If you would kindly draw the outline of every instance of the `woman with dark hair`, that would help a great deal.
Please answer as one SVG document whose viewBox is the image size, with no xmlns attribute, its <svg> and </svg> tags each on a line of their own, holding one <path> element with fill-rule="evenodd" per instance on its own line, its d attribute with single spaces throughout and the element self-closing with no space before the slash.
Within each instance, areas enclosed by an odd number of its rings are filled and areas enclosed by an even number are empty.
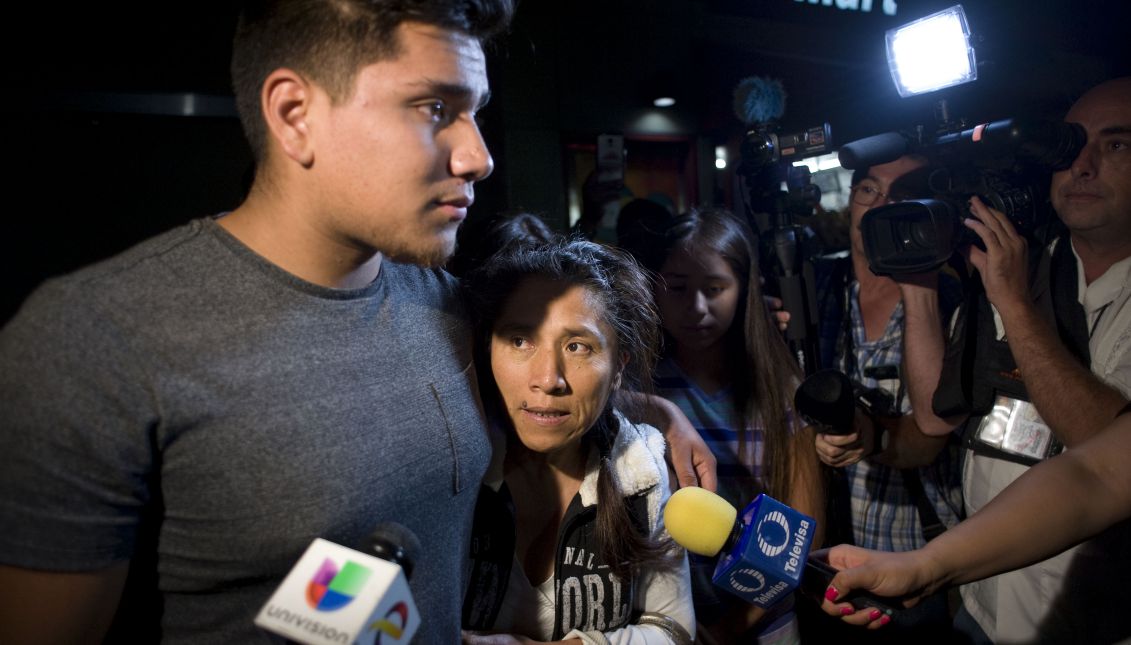
<svg viewBox="0 0 1131 645">
<path fill-rule="evenodd" d="M 560 237 L 542 218 L 535 214 L 526 212 L 500 215 L 482 225 L 473 225 L 461 227 L 457 239 L 457 250 L 448 263 L 448 270 L 455 275 L 462 276 L 480 266 L 496 253 L 515 244 L 523 244 L 535 246 L 549 243 Z"/>
<path fill-rule="evenodd" d="M 663 438 L 653 427 L 630 423 L 618 408 L 640 397 L 622 397 L 619 390 L 644 390 L 650 381 L 661 332 L 647 277 L 629 255 L 585 241 L 563 241 L 540 247 L 519 246 L 497 254 L 465 280 L 477 326 L 477 360 L 484 403 L 493 426 L 502 429 L 494 465 L 481 491 L 473 533 L 470 583 L 464 606 L 464 629 L 492 633 L 487 642 L 498 643 L 500 632 L 524 643 L 526 638 L 592 643 L 689 643 L 695 629 L 686 557 L 676 549 L 663 528 L 661 509 L 670 493 Z M 468 631 L 465 643 L 488 638 Z"/>
<path fill-rule="evenodd" d="M 824 489 L 810 428 L 800 428 L 790 409 L 800 373 L 764 303 L 753 235 L 745 224 L 722 209 L 694 210 L 673 220 L 656 242 L 651 269 L 659 275 L 656 298 L 665 333 L 664 353 L 654 377 L 658 394 L 676 403 L 701 433 L 718 460 L 719 493 L 740 510 L 762 491 L 823 523 Z M 696 609 L 705 637 L 725 642 L 796 643 L 798 632 L 791 601 L 781 603 L 767 612 L 717 591 L 709 580 L 715 562 L 693 558 L 692 567 Z"/>
</svg>

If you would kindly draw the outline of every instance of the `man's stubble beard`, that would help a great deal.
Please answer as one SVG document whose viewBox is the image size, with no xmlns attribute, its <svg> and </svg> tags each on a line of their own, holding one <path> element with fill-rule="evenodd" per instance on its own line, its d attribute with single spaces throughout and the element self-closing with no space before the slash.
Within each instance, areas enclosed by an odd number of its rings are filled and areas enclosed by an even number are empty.
<svg viewBox="0 0 1131 645">
<path fill-rule="evenodd" d="M 387 249 L 380 249 L 381 254 L 397 263 L 414 265 L 425 268 L 441 267 L 450 259 L 455 250 L 455 237 L 454 232 L 451 237 L 445 237 L 442 243 L 426 247 L 413 248 L 408 245 L 400 245 Z"/>
</svg>

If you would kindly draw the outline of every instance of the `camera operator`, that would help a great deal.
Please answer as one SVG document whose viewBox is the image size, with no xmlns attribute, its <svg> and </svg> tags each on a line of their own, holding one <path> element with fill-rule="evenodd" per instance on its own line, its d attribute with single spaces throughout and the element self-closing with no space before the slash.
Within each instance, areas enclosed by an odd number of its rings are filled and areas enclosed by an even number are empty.
<svg viewBox="0 0 1131 645">
<path fill-rule="evenodd" d="M 1069 232 L 1038 254 L 1031 277 L 1028 244 L 1004 215 L 972 197 L 970 207 L 974 217 L 964 222 L 984 242 L 985 250 L 970 247 L 967 258 L 979 274 L 985 296 L 963 306 L 952 329 L 950 345 L 945 347 L 935 275 L 902 276 L 899 282 L 906 312 L 905 341 L 906 374 L 912 409 L 922 431 L 942 437 L 962 425 L 968 448 L 962 482 L 967 514 L 972 515 L 1041 458 L 1053 455 L 1057 449 L 1034 451 L 1026 447 L 1060 444 L 1070 449 L 1110 424 L 1131 393 L 1131 183 L 1131 76 L 1106 82 L 1087 92 L 1069 111 L 1065 120 L 1083 125 L 1088 141 L 1069 168 L 1053 173 L 1050 193 L 1054 209 Z M 1128 615 L 1109 591 L 1126 579 L 1126 526 L 1121 525 L 1078 548 L 1022 570 L 962 587 L 964 610 L 955 621 L 978 642 L 1111 642 L 1131 635 Z M 977 399 L 989 392 L 993 411 L 972 413 L 944 404 L 948 394 L 965 388 Z M 951 368 L 960 361 L 959 348 L 975 366 L 965 377 Z M 997 448 L 987 441 L 997 432 Z M 932 398 L 940 408 L 941 418 L 932 407 Z"/>
<path fill-rule="evenodd" d="M 819 458 L 829 466 L 845 469 L 853 541 L 857 546 L 884 551 L 907 551 L 916 549 L 960 519 L 960 450 L 957 438 L 927 436 L 919 431 L 910 412 L 910 404 L 900 379 L 904 311 L 897 283 L 889 277 L 875 275 L 868 266 L 859 226 L 865 212 L 888 203 L 926 195 L 926 160 L 918 156 L 904 156 L 894 161 L 857 170 L 853 175 L 850 207 L 850 257 L 841 259 L 823 259 L 816 265 L 822 365 L 838 368 L 862 386 L 881 389 L 891 397 L 890 411 L 881 418 L 869 419 L 859 414 L 855 432 L 847 435 L 818 434 L 815 443 Z M 893 624 L 879 636 L 902 642 L 913 636 L 927 642 L 945 638 L 951 624 L 945 592 L 926 599 L 914 609 L 898 613 Z M 941 294 L 944 315 L 953 310 L 962 294 L 954 278 L 945 281 Z"/>
</svg>

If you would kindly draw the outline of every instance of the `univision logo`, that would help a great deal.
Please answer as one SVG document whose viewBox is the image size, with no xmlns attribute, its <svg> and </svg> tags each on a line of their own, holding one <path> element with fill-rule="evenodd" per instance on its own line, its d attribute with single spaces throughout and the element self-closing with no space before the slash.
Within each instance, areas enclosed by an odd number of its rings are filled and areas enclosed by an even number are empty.
<svg viewBox="0 0 1131 645">
<path fill-rule="evenodd" d="M 359 593 L 367 581 L 371 573 L 369 569 L 348 560 L 341 568 L 330 558 L 326 558 L 307 586 L 306 593 L 307 604 L 312 608 L 319 611 L 333 611 L 348 605 Z"/>
<path fill-rule="evenodd" d="M 768 557 L 776 557 L 784 551 L 789 541 L 790 531 L 788 520 L 781 511 L 775 510 L 764 517 L 759 523 L 757 528 L 758 544 L 762 553 Z"/>
</svg>

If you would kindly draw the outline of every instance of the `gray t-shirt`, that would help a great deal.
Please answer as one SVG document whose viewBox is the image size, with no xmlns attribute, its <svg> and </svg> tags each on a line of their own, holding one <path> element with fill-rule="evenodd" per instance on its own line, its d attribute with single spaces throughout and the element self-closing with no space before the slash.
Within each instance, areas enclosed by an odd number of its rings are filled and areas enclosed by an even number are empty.
<svg viewBox="0 0 1131 645">
<path fill-rule="evenodd" d="M 267 638 L 252 625 L 253 616 L 315 536 L 355 548 L 377 523 L 396 520 L 416 533 L 424 547 L 410 583 L 423 620 L 416 642 L 458 642 L 463 570 L 476 495 L 491 452 L 476 395 L 467 321 L 458 300 L 455 280 L 440 270 L 384 262 L 378 279 L 364 289 L 332 290 L 304 282 L 260 258 L 209 219 L 201 219 L 154 238 L 110 260 L 42 285 L 0 335 L 0 561 L 10 565 L 60 571 L 93 570 L 132 559 L 128 598 L 157 599 L 141 610 L 127 603 L 118 615 L 131 627 L 157 619 L 165 642 L 239 642 Z"/>
</svg>

